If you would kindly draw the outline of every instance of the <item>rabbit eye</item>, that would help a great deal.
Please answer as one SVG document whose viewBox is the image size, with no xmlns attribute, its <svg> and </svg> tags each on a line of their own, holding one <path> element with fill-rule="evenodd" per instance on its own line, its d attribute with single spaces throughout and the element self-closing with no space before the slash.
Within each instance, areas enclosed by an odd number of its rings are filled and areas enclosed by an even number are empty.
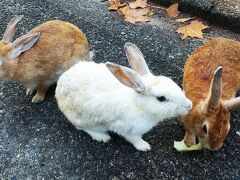
<svg viewBox="0 0 240 180">
<path fill-rule="evenodd" d="M 167 101 L 165 96 L 160 96 L 156 98 L 158 99 L 157 100 L 161 102 Z"/>
<path fill-rule="evenodd" d="M 207 133 L 207 126 L 205 124 L 203 127 L 203 131 L 204 131 L 206 135 Z"/>
</svg>

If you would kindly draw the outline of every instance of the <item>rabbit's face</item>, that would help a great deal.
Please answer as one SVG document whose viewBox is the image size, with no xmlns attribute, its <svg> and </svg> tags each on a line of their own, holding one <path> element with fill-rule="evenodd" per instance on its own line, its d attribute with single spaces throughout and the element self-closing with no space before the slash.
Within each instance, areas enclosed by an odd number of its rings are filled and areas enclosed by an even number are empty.
<svg viewBox="0 0 240 180">
<path fill-rule="evenodd" d="M 174 82 L 169 78 L 162 76 L 158 76 L 160 77 L 152 77 L 152 80 L 148 79 L 145 79 L 145 85 L 149 87 L 148 94 L 151 97 L 153 97 L 153 101 L 154 105 L 150 106 L 155 109 L 153 111 L 165 112 L 171 116 L 171 117 L 175 117 L 181 115 L 186 115 L 192 107 L 192 103 L 184 94 L 180 87 Z"/>
<path fill-rule="evenodd" d="M 221 148 L 226 137 L 229 132 L 230 128 L 230 122 L 229 124 L 230 118 L 230 114 L 228 110 L 222 105 L 220 104 L 218 108 L 214 109 L 208 109 L 207 113 L 203 113 L 202 112 L 204 121 L 201 127 L 199 127 L 200 132 L 199 136 L 199 140 L 203 146 L 204 147 L 211 150 L 217 150 Z"/>
<path fill-rule="evenodd" d="M 211 150 L 217 150 L 221 148 L 226 137 L 229 132 L 230 128 L 230 112 L 227 110 L 225 106 L 221 104 L 217 107 L 212 109 L 206 108 L 205 104 L 203 102 L 198 106 L 194 107 L 194 109 L 186 116 L 184 121 L 185 127 L 186 127 L 192 131 L 198 139 L 204 148 Z"/>
<path fill-rule="evenodd" d="M 33 46 L 37 41 L 40 36 L 40 33 L 29 33 L 31 34 L 27 34 L 20 37 L 13 42 L 12 43 L 10 42 L 0 41 L 0 79 L 3 80 L 11 80 L 13 77 L 18 65 L 19 57 L 21 54 L 25 52 Z"/>
<path fill-rule="evenodd" d="M 10 71 L 12 66 L 10 66 L 16 62 L 13 61 L 9 61 L 8 58 L 8 53 L 10 48 L 9 44 L 2 41 L 0 41 L 0 80 L 9 80 L 9 71 Z"/>
<path fill-rule="evenodd" d="M 14 17 L 13 17 L 8 24 L 4 34 L 3 35 L 2 39 L 0 42 L 0 80 L 11 80 L 14 75 L 16 69 L 18 64 L 19 55 L 31 48 L 36 42 L 40 36 L 40 33 L 29 33 L 18 38 L 14 41 L 13 40 L 16 31 L 17 25 L 23 17 L 23 15 L 19 15 Z"/>
</svg>

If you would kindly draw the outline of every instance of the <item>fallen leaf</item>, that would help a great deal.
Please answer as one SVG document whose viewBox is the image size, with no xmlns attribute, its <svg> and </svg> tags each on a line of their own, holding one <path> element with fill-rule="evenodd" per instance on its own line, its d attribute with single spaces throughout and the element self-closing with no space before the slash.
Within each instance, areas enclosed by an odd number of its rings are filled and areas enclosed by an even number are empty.
<svg viewBox="0 0 240 180">
<path fill-rule="evenodd" d="M 147 14 L 145 15 L 149 17 L 150 17 L 154 14 L 154 10 L 151 8 L 149 8 L 149 10 Z"/>
<path fill-rule="evenodd" d="M 129 3 L 129 7 L 133 9 L 138 8 L 143 8 L 147 7 L 147 0 L 136 0 L 135 2 Z"/>
<path fill-rule="evenodd" d="M 188 25 L 184 26 L 177 29 L 176 32 L 179 33 L 183 34 L 181 38 L 184 39 L 189 36 L 190 37 L 203 38 L 203 35 L 202 30 L 206 29 L 207 28 L 209 27 L 203 24 L 203 23 L 196 20 L 197 21 L 193 21 Z"/>
<path fill-rule="evenodd" d="M 123 7 L 118 10 L 124 15 L 125 21 L 127 21 L 127 22 L 135 24 L 137 22 L 145 22 L 149 21 L 149 17 L 146 16 L 149 11 L 149 8 L 145 7 L 147 8 L 135 9 L 133 9 L 128 6 Z"/>
<path fill-rule="evenodd" d="M 122 3 L 118 0 L 110 0 L 110 5 L 108 9 L 111 10 L 118 10 L 118 9 L 127 5 L 126 3 Z"/>
<path fill-rule="evenodd" d="M 125 21 L 126 21 L 130 23 L 135 24 L 137 22 L 148 22 L 149 20 L 150 19 L 146 16 L 141 16 L 137 18 L 132 17 L 130 16 L 126 16 Z"/>
<path fill-rule="evenodd" d="M 178 8 L 179 4 L 177 3 L 176 3 L 172 5 L 168 8 L 166 10 L 169 17 L 174 18 L 178 16 L 179 16 L 180 11 L 179 13 Z"/>
<path fill-rule="evenodd" d="M 191 17 L 187 18 L 180 18 L 175 20 L 175 21 L 180 23 L 188 21 L 194 18 L 195 17 Z"/>
</svg>

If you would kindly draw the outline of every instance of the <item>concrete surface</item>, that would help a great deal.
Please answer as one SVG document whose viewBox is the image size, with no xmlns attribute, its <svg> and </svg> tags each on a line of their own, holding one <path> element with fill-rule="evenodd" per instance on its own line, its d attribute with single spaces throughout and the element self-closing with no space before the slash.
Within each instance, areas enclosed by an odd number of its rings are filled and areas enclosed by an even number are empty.
<svg viewBox="0 0 240 180">
<path fill-rule="evenodd" d="M 54 97 L 54 86 L 50 89 L 45 102 L 38 104 L 30 103 L 31 97 L 25 95 L 24 87 L 13 82 L 0 82 L 0 179 L 72 179 L 109 179 L 113 180 L 124 179 L 221 179 L 240 179 L 240 137 L 236 134 L 239 130 L 240 124 L 240 112 L 232 114 L 231 122 L 232 128 L 222 149 L 216 152 L 205 151 L 186 153 L 178 153 L 173 148 L 173 140 L 182 140 L 184 133 L 184 129 L 177 119 L 171 119 L 160 124 L 143 137 L 152 145 L 152 150 L 148 152 L 139 152 L 119 136 L 112 134 L 112 140 L 105 144 L 94 141 L 85 133 L 77 130 L 70 124 L 59 110 Z M 69 21 L 79 26 L 86 34 L 96 53 L 95 60 L 99 62 L 110 61 L 124 65 L 128 64 L 122 49 L 125 42 L 129 41 L 137 44 L 144 54 L 153 73 L 169 76 L 181 86 L 182 70 L 185 61 L 190 52 L 209 38 L 221 36 L 240 40 L 240 35 L 235 33 L 212 26 L 205 32 L 205 39 L 201 40 L 195 39 L 187 39 L 183 41 L 175 32 L 179 24 L 167 18 L 156 15 L 152 18 L 150 23 L 135 25 L 126 24 L 118 14 L 107 10 L 107 2 L 101 3 L 97 0 L 48 0 L 44 1 L 30 0 L 6 0 L 0 2 L 1 13 L 0 34 L 2 34 L 9 19 L 16 14 L 24 14 L 25 17 L 18 30 L 18 35 L 45 21 L 52 19 L 61 19 Z"/>
<path fill-rule="evenodd" d="M 213 24 L 219 25 L 223 27 L 224 28 L 232 30 L 239 33 L 240 31 L 240 0 L 178 0 L 179 5 L 179 9 L 181 12 L 185 12 L 190 13 L 196 16 L 206 19 Z M 159 4 L 160 4 L 168 6 L 177 1 L 174 0 L 150 0 Z"/>
</svg>

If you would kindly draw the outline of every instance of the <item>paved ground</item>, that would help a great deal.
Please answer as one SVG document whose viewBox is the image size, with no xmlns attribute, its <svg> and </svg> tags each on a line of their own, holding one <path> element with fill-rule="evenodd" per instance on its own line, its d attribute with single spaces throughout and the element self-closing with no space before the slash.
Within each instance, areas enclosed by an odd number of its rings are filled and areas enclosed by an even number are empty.
<svg viewBox="0 0 240 180">
<path fill-rule="evenodd" d="M 184 133 L 182 125 L 175 118 L 160 124 L 143 137 L 152 145 L 152 150 L 148 152 L 138 152 L 132 146 L 117 135 L 112 134 L 113 138 L 109 143 L 105 144 L 94 141 L 86 134 L 74 128 L 59 111 L 54 98 L 54 86 L 49 92 L 45 102 L 38 104 L 30 103 L 32 97 L 25 96 L 25 90 L 22 86 L 15 83 L 0 82 L 0 179 L 115 179 L 171 179 L 175 178 L 190 179 L 240 179 L 240 137 L 236 134 L 240 126 L 240 113 L 236 112 L 232 116 L 232 128 L 223 148 L 216 152 L 205 151 L 186 153 L 177 153 L 173 148 L 173 140 L 181 140 Z M 154 16 L 149 24 L 131 25 L 124 23 L 120 16 L 113 12 L 109 12 L 105 3 L 101 3 L 97 0 L 78 0 L 48 0 L 44 1 L 30 0 L 6 0 L 0 2 L 1 12 L 0 31 L 1 35 L 8 20 L 15 14 L 24 14 L 25 18 L 19 29 L 18 34 L 22 34 L 39 23 L 52 19 L 63 19 L 78 25 L 85 32 L 96 53 L 95 60 L 101 62 L 110 61 L 126 65 L 127 61 L 122 49 L 125 42 L 129 41 L 137 44 L 142 50 L 152 71 L 156 74 L 162 74 L 173 78 L 180 86 L 182 75 L 182 68 L 187 57 L 193 49 L 201 44 L 209 38 L 220 36 L 232 38 L 240 40 L 240 35 L 210 25 L 210 29 L 206 30 L 206 38 L 202 40 L 189 39 L 182 41 L 174 31 L 179 26 L 175 22 L 164 17 Z"/>
</svg>

